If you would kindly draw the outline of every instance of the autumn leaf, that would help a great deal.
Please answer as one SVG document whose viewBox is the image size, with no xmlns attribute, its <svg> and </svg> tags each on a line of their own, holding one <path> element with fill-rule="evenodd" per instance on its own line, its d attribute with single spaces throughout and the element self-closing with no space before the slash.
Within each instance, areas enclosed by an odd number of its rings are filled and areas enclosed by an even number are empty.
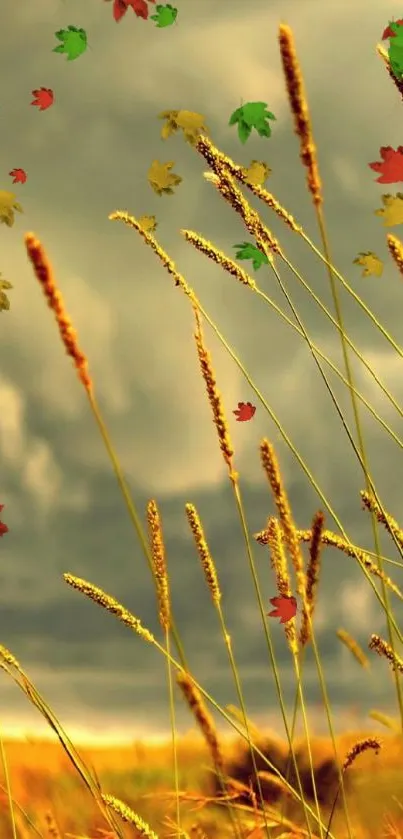
<svg viewBox="0 0 403 839">
<path fill-rule="evenodd" d="M 271 173 L 271 169 L 266 163 L 255 160 L 252 160 L 249 168 L 245 169 L 244 173 L 248 183 L 257 186 L 262 186 L 265 182 Z"/>
<path fill-rule="evenodd" d="M 31 91 L 34 98 L 31 104 L 37 107 L 41 111 L 48 109 L 52 105 L 54 101 L 54 95 L 53 90 L 49 88 L 41 87 L 42 88 Z"/>
<path fill-rule="evenodd" d="M 9 172 L 9 174 L 13 179 L 13 184 L 18 183 L 24 184 L 25 183 L 27 179 L 27 175 L 24 169 L 20 168 L 15 168 Z"/>
<path fill-rule="evenodd" d="M 173 187 L 182 182 L 182 177 L 168 171 L 175 165 L 173 161 L 162 163 L 154 159 L 148 172 L 148 180 L 150 185 L 158 195 L 167 194 L 173 194 Z"/>
<path fill-rule="evenodd" d="M 13 288 L 12 284 L 8 281 L 3 279 L 0 272 L 0 312 L 6 310 L 10 310 L 10 302 L 8 297 L 5 292 Z M 2 508 L 0 504 L 0 513 Z M 1 528 L 1 521 L 0 526 Z"/>
<path fill-rule="evenodd" d="M 236 417 L 238 422 L 243 422 L 248 421 L 252 419 L 256 411 L 256 407 L 250 402 L 245 403 L 240 401 L 238 404 L 238 408 L 235 410 L 233 412 Z"/>
<path fill-rule="evenodd" d="M 238 135 L 241 142 L 245 143 L 249 137 L 253 127 L 257 131 L 260 136 L 271 137 L 271 128 L 268 119 L 276 120 L 274 114 L 267 110 L 267 104 L 263 102 L 250 102 L 233 111 L 229 121 L 229 126 L 238 123 Z"/>
<path fill-rule="evenodd" d="M 403 181 L 403 146 L 399 146 L 395 151 L 392 147 L 380 147 L 380 155 L 383 161 L 370 163 L 369 162 L 368 166 L 376 172 L 381 173 L 380 177 L 375 180 L 379 183 L 394 183 Z"/>
<path fill-rule="evenodd" d="M 269 260 L 265 253 L 251 243 L 245 242 L 232 246 L 239 249 L 236 254 L 236 258 L 242 260 L 253 259 L 253 266 L 254 270 L 258 270 L 262 264 L 269 264 Z"/>
<path fill-rule="evenodd" d="M 144 215 L 138 219 L 138 221 L 143 230 L 150 233 L 155 231 L 158 225 L 156 221 L 156 217 L 154 215 L 150 216 Z"/>
<path fill-rule="evenodd" d="M 167 110 L 159 114 L 159 118 L 167 120 L 165 124 L 162 128 L 161 135 L 162 139 L 166 139 L 174 133 L 180 128 L 183 132 L 185 139 L 193 145 L 195 144 L 198 138 L 201 133 L 208 135 L 208 130 L 205 124 L 205 118 L 202 114 L 185 110 Z"/>
<path fill-rule="evenodd" d="M 403 193 L 398 192 L 395 196 L 388 194 L 382 196 L 382 200 L 384 207 L 374 211 L 374 214 L 384 219 L 384 226 L 395 226 L 403 223 Z"/>
<path fill-rule="evenodd" d="M 66 54 L 69 61 L 76 59 L 82 55 L 87 48 L 87 35 L 84 29 L 69 25 L 67 29 L 62 29 L 54 33 L 56 37 L 61 43 L 52 50 L 56 53 Z"/>
<path fill-rule="evenodd" d="M 148 20 L 149 10 L 145 0 L 113 0 L 114 3 L 113 8 L 113 16 L 115 21 L 119 22 L 131 7 L 136 16 Z M 148 0 L 148 2 L 155 2 L 155 0 Z"/>
<path fill-rule="evenodd" d="M 381 259 L 372 252 L 360 252 L 358 257 L 353 260 L 353 264 L 361 265 L 364 269 L 361 275 L 364 277 L 372 275 L 377 276 L 381 276 L 383 272 L 384 265 Z"/>
<path fill-rule="evenodd" d="M 382 40 L 393 37 L 396 35 L 395 27 L 397 26 L 401 26 L 403 23 L 403 18 L 395 22 L 390 20 L 388 27 L 386 27 L 382 35 Z M 394 27 L 392 30 L 392 26 Z"/>
<path fill-rule="evenodd" d="M 0 222 L 5 224 L 9 227 L 12 227 L 15 221 L 14 212 L 17 211 L 22 213 L 24 208 L 15 200 L 16 196 L 12 193 L 8 191 L 4 191 L 0 190 Z"/>
<path fill-rule="evenodd" d="M 270 603 L 275 607 L 270 613 L 266 613 L 271 617 L 280 617 L 280 623 L 283 624 L 295 617 L 297 609 L 297 604 L 295 596 L 277 596 L 270 599 Z"/>
<path fill-rule="evenodd" d="M 1 520 L 0 522 L 0 537 L 9 532 L 9 530 L 7 526 Z M 4 508 L 4 504 L 0 504 L 0 514 Z"/>
</svg>

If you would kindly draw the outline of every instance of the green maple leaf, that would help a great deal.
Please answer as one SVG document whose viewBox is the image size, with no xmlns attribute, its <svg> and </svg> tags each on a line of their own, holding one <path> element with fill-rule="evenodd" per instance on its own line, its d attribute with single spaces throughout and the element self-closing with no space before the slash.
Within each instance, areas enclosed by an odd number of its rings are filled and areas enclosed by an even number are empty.
<svg viewBox="0 0 403 839">
<path fill-rule="evenodd" d="M 172 25 L 175 21 L 177 16 L 178 10 L 170 4 L 164 5 L 157 5 L 156 10 L 157 14 L 150 16 L 150 19 L 156 21 L 157 28 L 161 28 L 166 27 Z"/>
<path fill-rule="evenodd" d="M 7 295 L 5 291 L 13 288 L 12 284 L 9 281 L 2 279 L 0 272 L 0 312 L 6 310 L 10 310 L 10 302 Z"/>
<path fill-rule="evenodd" d="M 260 136 L 271 137 L 271 128 L 268 120 L 276 120 L 274 114 L 267 110 L 267 104 L 263 102 L 250 102 L 233 111 L 229 121 L 229 125 L 233 125 L 238 122 L 238 135 L 241 142 L 244 144 L 249 137 L 253 127 L 257 131 Z"/>
<path fill-rule="evenodd" d="M 253 244 L 245 242 L 232 246 L 239 249 L 236 254 L 236 258 L 242 260 L 253 259 L 253 267 L 255 271 L 259 269 L 262 264 L 269 264 L 269 260 L 265 253 L 263 252 Z"/>
<path fill-rule="evenodd" d="M 72 26 L 68 26 L 68 29 L 63 29 L 54 33 L 56 37 L 61 43 L 53 49 L 53 52 L 58 53 L 63 53 L 67 54 L 67 60 L 74 60 L 84 53 L 87 48 L 87 35 L 85 30 L 83 29 Z"/>
</svg>

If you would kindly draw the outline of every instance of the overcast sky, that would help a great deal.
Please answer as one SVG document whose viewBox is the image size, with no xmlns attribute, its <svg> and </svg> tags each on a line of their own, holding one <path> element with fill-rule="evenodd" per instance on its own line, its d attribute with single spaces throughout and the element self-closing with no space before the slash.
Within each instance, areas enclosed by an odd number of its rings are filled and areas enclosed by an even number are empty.
<svg viewBox="0 0 403 839">
<path fill-rule="evenodd" d="M 0 542 L 0 641 L 12 650 L 69 730 L 123 737 L 158 735 L 169 728 L 165 663 L 158 653 L 63 583 L 66 570 L 93 582 L 123 601 L 150 628 L 159 634 L 153 586 L 87 402 L 27 260 L 22 235 L 30 229 L 43 241 L 90 366 L 100 405 L 139 510 L 155 497 L 162 512 L 176 619 L 193 673 L 221 704 L 237 703 L 225 649 L 189 533 L 183 507 L 187 501 L 197 505 L 220 576 L 224 609 L 251 717 L 269 726 L 278 720 L 276 696 L 240 529 L 198 367 L 190 305 L 136 233 L 107 217 L 115 208 L 158 217 L 157 236 L 247 368 L 354 541 L 372 549 L 370 520 L 359 504 L 364 479 L 307 346 L 269 307 L 184 242 L 180 228 L 194 229 L 234 257 L 233 244 L 250 238 L 239 220 L 203 178 L 204 162 L 179 134 L 163 142 L 158 114 L 165 109 L 187 109 L 203 113 L 213 142 L 242 165 L 262 159 L 273 169 L 267 186 L 319 244 L 314 212 L 308 198 L 280 66 L 277 32 L 280 21 L 292 25 L 307 88 L 324 187 L 325 211 L 334 262 L 395 338 L 401 341 L 402 281 L 388 256 L 383 221 L 375 215 L 383 194 L 400 188 L 378 185 L 367 163 L 379 159 L 379 147 L 401 144 L 401 102 L 375 50 L 389 16 L 398 17 L 402 5 L 318 0 L 247 1 L 178 0 L 177 24 L 163 30 L 129 12 L 118 25 L 112 19 L 112 5 L 95 0 L 36 0 L 35 4 L 1 3 L 0 29 L 3 33 L 0 111 L 2 145 L 0 189 L 14 190 L 24 209 L 12 228 L 1 225 L 1 273 L 13 283 L 10 311 L 0 315 L 0 501 L 9 533 Z M 342 625 L 366 647 L 371 632 L 386 633 L 384 616 L 370 586 L 351 560 L 329 549 L 324 556 L 316 627 L 328 686 L 340 727 L 349 723 L 354 708 L 364 722 L 369 708 L 396 711 L 387 665 L 371 653 L 372 672 L 363 674 L 334 635 Z M 250 532 L 262 529 L 274 508 L 257 454 L 263 435 L 275 443 L 298 526 L 306 528 L 322 503 L 239 369 L 207 327 L 205 332 L 230 422 Z M 401 360 L 346 293 L 340 296 L 348 332 L 400 404 L 403 396 Z M 372 474 L 384 504 L 402 520 L 401 450 L 363 408 L 362 415 Z M 338 337 L 330 323 L 289 271 L 279 265 L 282 277 L 314 341 L 341 366 Z M 294 263 L 326 305 L 332 307 L 326 269 L 304 244 L 265 209 L 264 216 Z M 243 147 L 228 117 L 243 102 L 264 100 L 277 117 L 270 140 L 254 133 Z M 4 675 L 0 687 L 2 729 L 38 729 L 40 719 Z M 56 31 L 71 24 L 86 29 L 90 48 L 73 63 L 52 52 Z M 153 160 L 172 161 L 183 180 L 173 196 L 157 196 L 147 183 L 147 171 Z M 398 435 L 402 432 L 400 416 L 356 363 L 357 386 Z M 282 631 L 270 621 L 287 702 L 293 699 L 293 677 Z M 370 249 L 387 262 L 383 276 L 364 279 L 352 259 Z M 256 544 L 255 556 L 266 605 L 276 590 L 265 548 Z M 55 105 L 42 113 L 30 105 L 32 90 L 43 86 L 54 89 Z M 289 313 L 272 274 L 263 267 L 255 276 L 262 288 Z M 312 709 L 321 701 L 315 665 L 307 661 L 305 690 Z M 239 400 L 258 405 L 252 423 L 236 423 L 232 413 Z M 349 402 L 340 382 L 325 368 L 351 424 Z M 13 188 L 9 170 L 25 168 L 28 182 Z M 178 724 L 185 731 L 193 721 L 178 699 Z M 400 569 L 387 566 L 399 586 L 403 583 Z M 382 543 L 393 558 L 393 545 Z"/>
</svg>

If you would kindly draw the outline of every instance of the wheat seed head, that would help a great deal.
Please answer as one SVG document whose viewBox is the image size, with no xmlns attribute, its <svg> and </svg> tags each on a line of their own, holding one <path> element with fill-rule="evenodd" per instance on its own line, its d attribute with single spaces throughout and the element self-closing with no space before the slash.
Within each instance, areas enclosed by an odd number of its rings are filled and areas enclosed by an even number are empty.
<svg viewBox="0 0 403 839">
<path fill-rule="evenodd" d="M 209 747 L 215 766 L 222 771 L 224 766 L 224 760 L 215 725 L 213 719 L 208 710 L 201 694 L 190 675 L 184 671 L 177 673 L 177 682 L 182 691 L 183 695 L 199 726 Z"/>
<path fill-rule="evenodd" d="M 159 244 L 153 235 L 144 229 L 137 219 L 125 211 L 118 210 L 113 212 L 108 216 L 109 220 L 118 220 L 122 221 L 128 226 L 137 231 L 143 239 L 152 249 L 168 272 L 175 281 L 175 286 L 182 288 L 186 295 L 192 298 L 194 294 L 185 279 L 176 269 L 175 264 Z"/>
<path fill-rule="evenodd" d="M 147 506 L 147 517 L 155 577 L 156 582 L 159 607 L 159 617 L 161 625 L 164 630 L 169 630 L 171 621 L 170 614 L 170 597 L 169 584 L 166 563 L 165 549 L 163 537 L 161 517 L 155 500 L 150 500 Z"/>
<path fill-rule="evenodd" d="M 133 615 L 114 598 L 106 593 L 101 589 L 89 582 L 85 580 L 68 573 L 64 573 L 63 576 L 65 581 L 71 586 L 116 616 L 119 620 L 138 634 L 144 639 L 154 644 L 156 643 L 155 639 L 151 632 L 142 626 L 141 621 Z"/>
<path fill-rule="evenodd" d="M 388 233 L 387 236 L 387 243 L 389 251 L 400 273 L 403 275 L 403 243 L 397 237 L 392 234 Z"/>
<path fill-rule="evenodd" d="M 43 246 L 33 233 L 28 233 L 24 236 L 27 253 L 33 267 L 36 276 L 46 297 L 49 306 L 55 315 L 59 330 L 66 352 L 72 359 L 80 379 L 88 393 L 92 392 L 93 386 L 88 369 L 88 361 L 86 355 L 79 349 L 77 334 L 73 328 L 70 319 L 67 314 L 62 296 L 56 284 L 51 266 Z"/>
<path fill-rule="evenodd" d="M 9 665 L 13 667 L 19 671 L 21 671 L 21 667 L 18 661 L 15 657 L 7 648 L 0 644 L 0 658 L 4 663 Z"/>
<path fill-rule="evenodd" d="M 306 602 L 303 606 L 302 613 L 302 620 L 300 634 L 300 642 L 302 646 L 305 646 L 311 638 L 311 622 L 316 602 L 321 563 L 321 550 L 322 544 L 321 537 L 324 525 L 324 515 L 322 511 L 318 511 L 314 516 L 311 529 L 312 535 L 309 550 L 309 559 L 306 571 Z"/>
<path fill-rule="evenodd" d="M 285 597 L 292 597 L 291 582 L 287 564 L 287 559 L 284 547 L 282 531 L 277 517 L 270 517 L 268 521 L 267 532 L 271 563 L 276 579 L 276 585 L 280 596 Z M 285 633 L 291 652 L 296 654 L 298 650 L 296 635 L 295 617 L 284 624 Z"/>
<path fill-rule="evenodd" d="M 342 628 L 338 629 L 336 634 L 339 639 L 349 650 L 358 663 L 365 669 L 369 669 L 369 662 L 368 658 L 365 654 L 361 647 L 358 643 L 347 631 Z"/>
<path fill-rule="evenodd" d="M 365 508 L 374 513 L 378 521 L 383 524 L 388 532 L 395 537 L 400 546 L 403 547 L 403 531 L 393 517 L 383 510 L 381 508 L 375 497 L 365 490 L 360 492 L 362 501 Z"/>
<path fill-rule="evenodd" d="M 145 821 L 121 800 L 111 795 L 102 794 L 102 798 L 105 804 L 116 812 L 122 819 L 124 821 L 133 825 L 140 836 L 145 837 L 145 839 L 159 839 L 158 836 Z"/>
<path fill-rule="evenodd" d="M 302 553 L 296 533 L 297 533 L 293 520 L 287 493 L 282 480 L 279 466 L 273 445 L 267 439 L 263 439 L 260 448 L 261 461 L 265 472 L 269 481 L 277 509 L 284 538 L 296 575 L 298 593 L 301 597 L 303 604 L 306 600 L 306 579 L 304 570 Z"/>
<path fill-rule="evenodd" d="M 349 768 L 359 755 L 370 749 L 374 750 L 377 755 L 382 747 L 382 741 L 374 737 L 370 737 L 357 741 L 348 752 L 342 766 L 342 771 L 345 772 Z"/>
<path fill-rule="evenodd" d="M 200 519 L 196 509 L 192 504 L 188 503 L 185 507 L 187 517 L 195 542 L 208 586 L 214 602 L 219 603 L 221 599 L 221 595 L 216 568 L 208 547 L 204 534 Z"/>
<path fill-rule="evenodd" d="M 216 427 L 220 448 L 222 452 L 224 460 L 229 470 L 230 476 L 235 476 L 232 460 L 234 453 L 230 436 L 228 423 L 224 411 L 221 394 L 217 387 L 215 375 L 210 354 L 205 347 L 199 313 L 197 307 L 194 307 L 194 311 L 196 323 L 195 339 L 200 366 L 212 411 L 214 423 Z"/>
<path fill-rule="evenodd" d="M 308 106 L 300 67 L 296 52 L 293 33 L 289 26 L 281 24 L 279 28 L 279 40 L 280 52 L 289 100 L 294 119 L 296 133 L 300 140 L 300 157 L 307 170 L 307 183 L 314 202 L 318 206 L 323 202 L 322 189 L 317 160 L 316 147 L 314 143 Z"/>
<path fill-rule="evenodd" d="M 196 249 L 203 253 L 211 259 L 217 264 L 222 266 L 225 270 L 233 276 L 239 281 L 253 289 L 256 289 L 256 283 L 238 264 L 229 258 L 209 241 L 205 239 L 198 234 L 192 231 L 183 229 L 181 233 L 189 243 L 193 244 Z"/>
<path fill-rule="evenodd" d="M 369 648 L 377 652 L 381 656 L 386 658 L 391 664 L 393 670 L 403 673 L 403 660 L 395 653 L 390 644 L 376 634 L 372 634 L 369 644 Z"/>
</svg>

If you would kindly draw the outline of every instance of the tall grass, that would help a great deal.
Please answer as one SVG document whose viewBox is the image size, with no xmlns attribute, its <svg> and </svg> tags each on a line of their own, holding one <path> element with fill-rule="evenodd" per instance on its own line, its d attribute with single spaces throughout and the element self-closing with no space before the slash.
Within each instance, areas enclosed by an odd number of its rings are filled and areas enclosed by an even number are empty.
<svg viewBox="0 0 403 839">
<path fill-rule="evenodd" d="M 392 666 L 398 708 L 403 726 L 403 706 L 400 676 L 403 666 L 395 644 L 403 639 L 391 605 L 391 594 L 403 599 L 399 586 L 385 571 L 385 562 L 393 562 L 380 554 L 379 527 L 385 529 L 403 559 L 403 531 L 385 509 L 373 479 L 362 428 L 361 412 L 364 408 L 401 449 L 403 443 L 357 388 L 352 374 L 351 355 L 357 358 L 401 417 L 402 409 L 345 329 L 339 296 L 340 286 L 354 299 L 374 327 L 401 358 L 403 350 L 351 287 L 333 263 L 325 220 L 319 164 L 303 79 L 291 28 L 281 24 L 278 36 L 286 89 L 300 145 L 300 156 L 307 175 L 307 190 L 314 207 L 322 248 L 315 246 L 302 227 L 266 188 L 249 183 L 243 168 L 217 148 L 206 134 L 201 134 L 191 143 L 195 153 L 201 155 L 210 170 L 204 175 L 238 217 L 268 259 L 268 266 L 295 318 L 291 320 L 241 267 L 198 232 L 182 229 L 185 240 L 274 310 L 305 341 L 363 475 L 362 501 L 371 518 L 374 551 L 366 551 L 352 543 L 341 521 L 273 410 L 203 304 L 151 232 L 126 211 L 116 210 L 108 218 L 125 223 L 151 248 L 189 303 L 189 317 L 195 321 L 195 350 L 204 384 L 243 536 L 245 557 L 254 587 L 258 612 L 289 751 L 285 773 L 262 750 L 257 731 L 248 718 L 240 672 L 227 626 L 220 581 L 199 514 L 190 500 L 184 509 L 211 596 L 231 668 L 240 708 L 239 713 L 228 713 L 194 677 L 190 660 L 178 631 L 171 602 L 169 566 L 166 561 L 161 516 L 154 498 L 147 506 L 148 538 L 130 492 L 99 406 L 88 359 L 80 345 L 59 290 L 44 246 L 32 232 L 25 236 L 27 254 L 57 324 L 63 345 L 73 364 L 104 443 L 126 507 L 150 571 L 165 643 L 160 643 L 148 629 L 119 602 L 90 582 L 65 572 L 65 583 L 109 612 L 151 646 L 166 662 L 171 719 L 176 816 L 171 825 L 175 835 L 188 836 L 182 823 L 181 802 L 187 795 L 180 790 L 181 771 L 177 755 L 174 676 L 205 738 L 221 790 L 215 805 L 226 807 L 231 832 L 238 837 L 251 835 L 248 826 L 253 812 L 257 831 L 269 837 L 304 836 L 336 839 L 332 829 L 334 812 L 340 808 L 338 838 L 358 836 L 345 786 L 346 774 L 360 753 L 381 748 L 377 738 L 360 739 L 340 761 L 334 732 L 333 715 L 315 631 L 316 604 L 320 598 L 320 573 L 323 550 L 330 546 L 352 558 L 373 590 L 386 619 L 388 639 L 371 634 L 367 648 L 385 658 Z M 258 454 L 278 516 L 269 516 L 265 529 L 253 536 L 248 525 L 227 414 L 204 333 L 206 325 L 215 334 L 240 371 L 314 488 L 321 509 L 313 510 L 311 526 L 303 530 L 296 525 L 274 445 L 268 438 L 261 441 Z M 123 839 L 121 820 L 131 825 L 139 835 L 157 839 L 157 835 L 142 817 L 103 788 L 11 652 L 0 647 L 0 664 L 57 734 L 62 747 L 103 814 L 112 836 Z M 302 615 L 299 627 L 294 617 L 284 628 L 295 679 L 295 698 L 291 720 L 287 716 L 280 670 L 256 570 L 254 553 L 256 541 L 267 545 L 279 596 L 290 597 L 294 575 Z M 312 721 L 307 709 L 304 671 L 306 648 L 312 649 L 338 777 L 338 788 L 330 811 L 320 804 L 312 747 Z M 322 261 L 329 279 L 335 316 L 331 313 L 290 260 L 262 216 L 249 203 L 243 189 L 248 190 L 283 221 Z M 313 305 L 318 305 L 339 337 L 343 359 L 342 371 L 330 360 L 311 337 L 280 275 L 282 264 L 288 267 L 310 296 Z M 251 758 L 251 806 L 239 805 L 232 795 L 233 785 L 227 773 L 225 755 L 208 706 L 212 706 L 245 743 Z M 298 806 L 297 824 L 286 815 L 284 799 L 278 807 L 267 804 L 262 789 L 262 777 L 269 774 Z M 311 802 L 306 796 L 295 746 L 295 733 L 299 713 L 302 718 L 313 797 Z M 346 386 L 351 399 L 355 430 L 351 430 L 326 374 L 323 361 Z M 345 629 L 336 633 L 362 667 L 368 667 L 369 659 Z M 17 839 L 12 793 L 3 743 L 0 752 L 4 768 L 13 839 Z M 403 273 L 403 244 L 389 233 L 386 243 L 399 271 Z M 327 514 L 335 520 L 339 533 L 330 532 L 325 526 Z M 393 79 L 384 51 L 377 49 Z M 309 545 L 308 563 L 302 551 L 303 542 Z M 194 835 L 203 836 L 202 828 L 196 825 Z"/>
</svg>

